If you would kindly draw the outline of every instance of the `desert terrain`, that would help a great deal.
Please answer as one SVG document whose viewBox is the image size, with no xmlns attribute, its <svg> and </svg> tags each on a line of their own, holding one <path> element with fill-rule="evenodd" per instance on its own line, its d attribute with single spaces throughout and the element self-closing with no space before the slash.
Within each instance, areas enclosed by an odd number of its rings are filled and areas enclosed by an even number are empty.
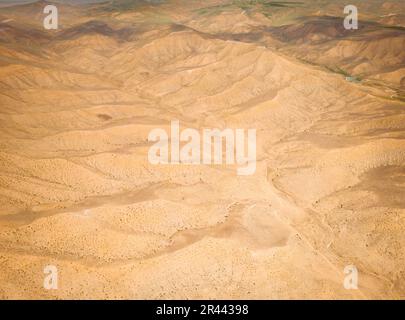
<svg viewBox="0 0 405 320">
<path fill-rule="evenodd" d="M 359 9 L 359 29 L 347 31 L 343 26 L 345 1 L 287 1 L 210 0 L 120 1 L 93 3 L 58 1 L 59 25 L 57 30 L 45 30 L 43 8 L 51 2 L 39 2 L 0 6 L 0 299 L 405 299 L 405 2 L 391 0 L 349 1 Z M 182 128 L 253 128 L 257 130 L 257 167 L 254 175 L 238 176 L 233 165 L 152 165 L 148 160 L 148 133 L 155 128 L 168 128 L 175 118 Z M 44 290 L 44 267 L 54 264 L 58 271 L 58 290 Z M 358 271 L 358 290 L 344 288 L 345 266 L 354 265 Z"/>
</svg>

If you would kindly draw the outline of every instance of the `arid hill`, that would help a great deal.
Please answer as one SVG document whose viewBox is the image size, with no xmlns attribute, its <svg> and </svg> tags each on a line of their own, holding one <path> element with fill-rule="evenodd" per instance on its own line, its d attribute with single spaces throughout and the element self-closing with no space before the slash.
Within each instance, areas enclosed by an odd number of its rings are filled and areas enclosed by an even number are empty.
<svg viewBox="0 0 405 320">
<path fill-rule="evenodd" d="M 320 10 L 311 1 L 168 1 L 116 1 L 112 4 L 61 5 L 59 30 L 42 29 L 43 2 L 0 8 L 0 17 L 11 20 L 0 24 L 0 299 L 109 299 L 299 299 L 405 299 L 405 104 L 403 100 L 405 57 L 404 22 L 379 17 L 388 12 L 400 12 L 402 1 L 359 1 L 360 29 L 348 31 L 342 28 L 343 12 L 341 1 L 328 1 Z M 238 176 L 233 165 L 152 165 L 148 160 L 148 132 L 159 127 L 170 131 L 170 121 L 179 119 L 181 128 L 257 129 L 257 169 L 253 176 Z M 58 290 L 44 290 L 44 269 L 48 264 L 58 267 Z M 345 266 L 355 265 L 359 274 L 358 290 L 344 288 Z"/>
</svg>

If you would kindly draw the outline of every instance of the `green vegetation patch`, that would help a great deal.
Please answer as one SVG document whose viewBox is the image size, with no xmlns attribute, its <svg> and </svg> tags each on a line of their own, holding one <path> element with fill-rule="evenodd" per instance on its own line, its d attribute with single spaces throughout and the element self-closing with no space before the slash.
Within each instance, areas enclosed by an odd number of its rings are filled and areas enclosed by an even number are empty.
<svg viewBox="0 0 405 320">
<path fill-rule="evenodd" d="M 219 5 L 208 7 L 202 8 L 195 10 L 195 12 L 201 15 L 214 15 L 219 14 L 228 9 L 232 9 L 234 5 L 230 4 L 226 4 L 224 5 Z"/>
<path fill-rule="evenodd" d="M 352 75 L 346 71 L 336 66 L 332 67 L 328 66 L 325 66 L 326 69 L 334 73 L 340 74 L 344 76 L 346 81 L 357 83 L 362 81 L 363 79 L 360 75 L 356 76 Z"/>
<path fill-rule="evenodd" d="M 396 30 L 403 31 L 405 31 L 405 27 L 400 26 L 388 25 L 384 25 L 384 28 Z"/>
<path fill-rule="evenodd" d="M 249 9 L 253 7 L 261 7 L 261 9 L 272 8 L 288 8 L 300 6 L 304 4 L 303 2 L 293 1 L 279 1 L 259 0 L 233 0 L 233 4 L 243 9 Z"/>
<path fill-rule="evenodd" d="M 293 8 L 304 4 L 303 2 L 293 1 L 281 1 L 259 0 L 233 0 L 233 2 L 229 4 L 219 5 L 197 9 L 194 11 L 201 15 L 212 15 L 219 14 L 226 10 L 230 9 L 239 8 L 246 11 L 256 8 L 261 12 L 267 16 L 271 16 L 269 9 Z"/>
<path fill-rule="evenodd" d="M 143 0 L 113 0 L 112 2 L 108 3 L 108 5 L 103 9 L 106 11 L 117 11 L 121 12 L 124 11 L 133 10 L 139 8 L 140 6 L 149 5 L 159 4 L 163 2 L 162 0 L 147 1 Z"/>
</svg>

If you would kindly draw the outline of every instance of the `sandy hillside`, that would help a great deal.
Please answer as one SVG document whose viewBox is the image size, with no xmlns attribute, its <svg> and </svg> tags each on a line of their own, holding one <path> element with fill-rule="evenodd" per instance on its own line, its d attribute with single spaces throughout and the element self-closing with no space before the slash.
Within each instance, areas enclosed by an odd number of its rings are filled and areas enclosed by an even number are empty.
<svg viewBox="0 0 405 320">
<path fill-rule="evenodd" d="M 405 37 L 402 1 L 359 1 L 360 29 L 348 31 L 342 28 L 343 10 L 340 1 L 325 1 L 321 9 L 309 1 L 269 4 L 265 1 L 170 1 L 157 4 L 123 1 L 112 4 L 57 5 L 60 13 L 59 30 L 46 31 L 42 26 L 44 2 L 0 8 L 0 299 L 155 299 L 159 298 L 196 299 L 327 299 L 405 299 Z M 257 130 L 257 169 L 253 176 L 238 176 L 234 165 L 152 165 L 148 160 L 148 133 L 155 128 L 170 130 L 170 121 L 179 119 L 181 128 L 253 128 Z M 55 265 L 58 269 L 58 290 L 44 290 L 44 266 Z M 346 290 L 343 285 L 346 265 L 355 265 L 359 273 L 358 290 Z"/>
</svg>

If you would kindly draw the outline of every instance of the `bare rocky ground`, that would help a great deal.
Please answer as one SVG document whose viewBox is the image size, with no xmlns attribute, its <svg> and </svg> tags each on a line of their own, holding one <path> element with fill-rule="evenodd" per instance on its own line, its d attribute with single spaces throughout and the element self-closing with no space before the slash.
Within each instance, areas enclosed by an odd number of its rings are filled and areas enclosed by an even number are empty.
<svg viewBox="0 0 405 320">
<path fill-rule="evenodd" d="M 324 0 L 319 6 L 313 2 L 211 1 L 165 1 L 159 4 L 116 2 L 112 4 L 74 5 L 58 4 L 61 24 L 56 32 L 42 29 L 44 2 L 0 8 L 0 299 L 161 298 L 286 299 L 401 299 L 405 298 L 405 105 L 404 101 L 405 57 L 404 4 L 400 1 L 351 1 L 359 6 L 360 29 L 348 31 L 342 28 L 344 2 Z M 253 176 L 237 176 L 235 168 L 223 165 L 153 165 L 148 162 L 148 133 L 155 128 L 168 128 L 173 119 L 178 119 L 182 128 L 257 128 L 257 170 Z M 59 271 L 59 290 L 44 290 L 44 266 L 55 265 Z M 344 289 L 344 266 L 355 265 L 359 272 L 359 290 Z"/>
</svg>

